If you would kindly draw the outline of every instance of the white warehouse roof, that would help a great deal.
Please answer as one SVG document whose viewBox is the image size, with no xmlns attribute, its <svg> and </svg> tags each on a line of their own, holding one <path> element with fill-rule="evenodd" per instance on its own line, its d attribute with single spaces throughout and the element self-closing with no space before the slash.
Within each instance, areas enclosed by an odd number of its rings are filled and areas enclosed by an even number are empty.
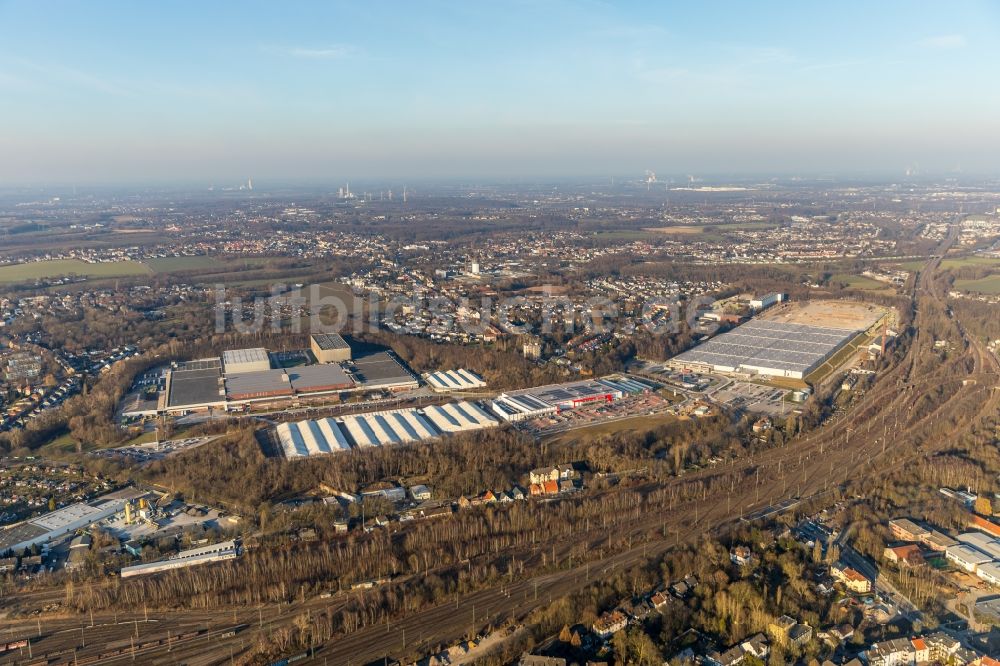
<svg viewBox="0 0 1000 666">
<path fill-rule="evenodd" d="M 496 421 L 477 406 L 468 402 L 452 403 L 440 406 L 432 406 L 424 408 L 424 414 L 436 428 L 443 432 L 457 432 L 475 430 L 496 425 Z"/>
<path fill-rule="evenodd" d="M 1000 541 L 978 532 L 962 533 L 956 537 L 958 541 L 975 549 L 995 560 L 1000 560 Z"/>
<path fill-rule="evenodd" d="M 224 351 L 222 357 L 224 366 L 228 366 L 231 364 L 256 363 L 270 363 L 268 354 L 266 349 L 262 348 L 251 348 L 249 349 L 244 349 L 228 350 Z"/>
<path fill-rule="evenodd" d="M 472 402 L 458 402 L 418 410 L 413 408 L 349 415 L 336 420 L 329 418 L 280 424 L 274 429 L 286 459 L 338 452 L 360 447 L 381 446 L 427 440 L 446 434 L 496 426 L 497 422 Z"/>
<path fill-rule="evenodd" d="M 434 390 L 443 391 L 458 391 L 475 389 L 485 387 L 486 383 L 481 377 L 474 373 L 465 369 L 460 368 L 455 370 L 430 373 L 425 374 L 424 378 L 431 386 Z"/>
</svg>

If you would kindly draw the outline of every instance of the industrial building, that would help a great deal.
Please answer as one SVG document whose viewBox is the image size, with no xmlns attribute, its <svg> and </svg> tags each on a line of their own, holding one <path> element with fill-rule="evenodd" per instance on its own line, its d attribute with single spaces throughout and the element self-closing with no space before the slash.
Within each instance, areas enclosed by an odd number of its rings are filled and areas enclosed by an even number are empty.
<svg viewBox="0 0 1000 666">
<path fill-rule="evenodd" d="M 0 531 L 0 554 L 10 551 L 18 553 L 35 545 L 42 545 L 105 519 L 123 512 L 128 502 L 147 493 L 130 488 L 103 496 L 94 500 L 73 504 L 14 525 Z"/>
<path fill-rule="evenodd" d="M 857 335 L 859 331 L 755 319 L 673 358 L 668 364 L 675 369 L 732 374 L 760 375 L 802 379 L 831 357 Z"/>
<path fill-rule="evenodd" d="M 529 394 L 515 395 L 503 394 L 492 401 L 492 411 L 505 420 L 513 422 L 537 418 L 559 412 L 558 407 L 547 403 Z"/>
<path fill-rule="evenodd" d="M 945 552 L 946 559 L 954 563 L 959 567 L 968 572 L 975 573 L 980 565 L 992 561 L 993 558 L 979 550 L 965 544 L 959 544 L 954 546 L 949 547 Z"/>
<path fill-rule="evenodd" d="M 958 535 L 957 540 L 961 543 L 974 548 L 994 560 L 1000 560 L 1000 541 L 985 534 L 980 532 L 970 532 Z"/>
<path fill-rule="evenodd" d="M 165 560 L 140 564 L 122 568 L 120 574 L 122 578 L 151 574 L 174 569 L 190 567 L 208 563 L 235 559 L 242 554 L 242 547 L 238 541 L 231 540 L 219 543 L 183 551 Z"/>
<path fill-rule="evenodd" d="M 394 391 L 414 389 L 420 386 L 416 377 L 412 374 L 390 352 L 376 352 L 357 357 L 347 365 L 351 368 L 355 382 L 365 389 L 382 389 Z"/>
<path fill-rule="evenodd" d="M 285 370 L 280 369 L 270 370 L 233 373 L 227 372 L 225 376 L 226 395 L 229 400 L 236 401 L 253 400 L 280 397 L 289 397 L 295 394 Z"/>
<path fill-rule="evenodd" d="M 212 359 L 203 359 L 177 364 L 164 373 L 164 386 L 162 408 L 166 410 L 187 409 L 206 409 L 210 407 L 225 407 L 226 400 L 221 361 L 217 358 Z"/>
<path fill-rule="evenodd" d="M 457 402 L 422 409 L 412 408 L 348 415 L 337 419 L 329 418 L 280 424 L 274 430 L 284 456 L 288 459 L 346 451 L 351 449 L 398 444 L 428 440 L 446 435 L 497 426 L 497 422 L 475 403 Z"/>
<path fill-rule="evenodd" d="M 423 412 L 426 418 L 440 431 L 446 433 L 454 433 L 480 429 L 495 426 L 497 422 L 473 402 L 457 402 L 438 406 L 437 405 L 424 408 Z"/>
<path fill-rule="evenodd" d="M 341 335 L 333 333 L 331 334 L 315 334 L 310 336 L 310 347 L 313 354 L 317 361 L 321 363 L 338 363 L 351 360 L 352 356 L 350 346 Z"/>
<path fill-rule="evenodd" d="M 615 401 L 628 394 L 648 393 L 654 387 L 640 379 L 620 376 L 609 376 L 603 378 L 551 385 L 505 393 L 493 400 L 492 411 L 505 420 L 513 422 L 537 418 L 590 403 Z"/>
<path fill-rule="evenodd" d="M 267 371 L 271 369 L 270 359 L 267 350 L 262 348 L 228 350 L 223 352 L 222 361 L 226 373 L 246 373 Z"/>
<path fill-rule="evenodd" d="M 208 358 L 173 364 L 164 371 L 164 386 L 157 401 L 156 413 L 181 414 L 212 409 L 228 409 L 252 403 L 305 398 L 344 391 L 402 391 L 419 388 L 419 380 L 390 352 L 371 352 L 352 360 L 350 349 L 340 336 L 312 336 L 313 347 L 330 347 L 329 352 L 342 356 L 346 347 L 346 360 L 272 369 L 268 352 L 264 349 L 227 350 L 221 357 Z M 466 381 L 474 381 L 475 375 L 466 371 L 459 371 L 465 373 Z"/>
<path fill-rule="evenodd" d="M 467 391 L 486 387 L 486 382 L 474 372 L 460 368 L 455 370 L 427 373 L 422 376 L 433 390 L 442 392 L 453 391 Z"/>
<path fill-rule="evenodd" d="M 351 389 L 356 385 L 339 364 L 321 364 L 291 368 L 286 371 L 291 386 L 296 393 L 320 393 L 333 392 Z"/>
<path fill-rule="evenodd" d="M 786 296 L 781 293 L 770 293 L 763 296 L 752 299 L 749 302 L 750 308 L 757 312 L 765 309 L 785 300 Z"/>
<path fill-rule="evenodd" d="M 1000 564 L 994 561 L 980 564 L 977 569 L 977 576 L 991 585 L 996 587 L 1000 587 Z"/>
</svg>

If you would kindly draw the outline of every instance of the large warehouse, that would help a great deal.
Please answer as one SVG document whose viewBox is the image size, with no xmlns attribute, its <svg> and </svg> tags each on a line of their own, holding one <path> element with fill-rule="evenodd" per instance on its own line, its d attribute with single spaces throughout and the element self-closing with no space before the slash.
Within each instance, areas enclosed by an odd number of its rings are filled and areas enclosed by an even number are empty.
<svg viewBox="0 0 1000 666">
<path fill-rule="evenodd" d="M 341 362 L 328 362 L 272 368 L 270 354 L 263 348 L 225 351 L 222 356 L 172 364 L 164 373 L 164 388 L 157 402 L 157 410 L 173 414 L 212 409 L 232 409 L 255 402 L 267 403 L 317 397 L 347 391 L 403 391 L 419 388 L 419 380 L 395 355 L 385 351 L 369 352 L 351 360 L 351 349 L 339 335 L 313 336 L 312 345 L 327 347 L 331 354 L 349 359 Z M 466 371 L 461 371 L 471 386 L 478 377 Z"/>
<path fill-rule="evenodd" d="M 133 488 L 127 488 L 86 502 L 76 503 L 11 526 L 0 531 L 0 554 L 10 550 L 18 554 L 26 548 L 47 543 L 77 530 L 86 528 L 93 524 L 124 511 L 125 503 L 147 494 Z"/>
<path fill-rule="evenodd" d="M 329 418 L 280 424 L 274 430 L 286 459 L 333 453 L 358 448 L 406 443 L 436 438 L 444 435 L 497 426 L 497 422 L 473 402 L 457 402 L 438 406 L 391 410 L 344 416 L 338 419 Z"/>
<path fill-rule="evenodd" d="M 223 352 L 222 359 L 226 373 L 245 373 L 266 371 L 271 369 L 270 359 L 267 350 L 262 348 L 228 350 Z"/>
<path fill-rule="evenodd" d="M 332 334 L 314 334 L 310 336 L 310 344 L 311 350 L 317 361 L 321 363 L 337 363 L 351 360 L 352 356 L 350 346 L 342 336 L 333 332 Z"/>
<path fill-rule="evenodd" d="M 182 551 L 172 556 L 167 559 L 124 567 L 120 571 L 121 578 L 158 573 L 163 571 L 234 559 L 241 555 L 243 551 L 240 542 L 233 540 Z"/>
<path fill-rule="evenodd" d="M 505 393 L 493 400 L 492 407 L 493 411 L 502 418 L 512 422 L 532 419 L 594 402 L 612 402 L 621 398 L 627 394 L 636 394 L 650 392 L 654 387 L 638 379 L 619 376 L 610 376 L 597 379 L 550 385 Z"/>
<path fill-rule="evenodd" d="M 423 374 L 423 377 L 433 390 L 441 392 L 454 391 L 467 391 L 486 387 L 486 382 L 477 374 L 464 368 L 460 368 L 455 370 L 441 371 Z"/>
<path fill-rule="evenodd" d="M 669 363 L 673 368 L 722 373 L 760 375 L 802 379 L 832 356 L 857 335 L 860 331 L 766 320 L 754 319 L 673 358 Z"/>
</svg>

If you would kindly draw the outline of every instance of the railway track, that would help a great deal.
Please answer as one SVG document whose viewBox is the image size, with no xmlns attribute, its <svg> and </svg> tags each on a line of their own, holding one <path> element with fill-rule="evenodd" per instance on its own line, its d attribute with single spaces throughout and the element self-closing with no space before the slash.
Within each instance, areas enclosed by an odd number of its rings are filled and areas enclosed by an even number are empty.
<svg viewBox="0 0 1000 666">
<path fill-rule="evenodd" d="M 610 524 L 579 525 L 572 535 L 511 549 L 501 556 L 482 555 L 474 559 L 477 564 L 490 562 L 500 567 L 519 561 L 533 576 L 511 576 L 508 581 L 377 625 L 369 625 L 316 646 L 316 655 L 297 663 L 359 664 L 385 656 L 423 653 L 434 646 L 451 642 L 489 623 L 523 620 L 533 609 L 610 574 L 635 565 L 704 534 L 729 528 L 750 512 L 790 498 L 818 497 L 856 476 L 899 469 L 914 452 L 929 454 L 949 446 L 973 420 L 997 414 L 1000 403 L 998 360 L 967 334 L 959 321 L 951 320 L 963 349 L 920 376 L 917 365 L 933 357 L 933 339 L 921 328 L 928 311 L 947 307 L 933 280 L 940 257 L 930 260 L 914 284 L 915 330 L 905 357 L 878 378 L 874 387 L 841 417 L 783 447 L 767 450 L 664 482 L 648 483 L 633 488 L 644 499 L 634 510 L 614 516 Z M 240 609 L 234 614 L 187 610 L 159 616 L 159 643 L 140 647 L 143 664 L 206 664 L 226 662 L 245 651 L 251 641 L 294 623 L 294 616 L 305 612 L 336 611 L 347 603 L 347 596 L 325 601 L 311 599 L 261 623 L 256 609 Z M 56 652 L 81 647 L 72 631 L 38 641 L 37 646 Z M 924 413 L 912 414 L 912 405 L 923 396 L 930 397 L 954 389 Z M 118 627 L 98 636 L 109 645 L 129 638 L 127 628 Z M 205 631 L 182 641 L 162 637 L 163 631 Z M 222 637 L 228 626 L 246 626 L 238 635 Z M 35 593 L 34 603 L 60 594 Z M 53 629 L 80 619 L 54 620 Z M 130 652 L 108 657 L 130 662 Z M 550 570 L 540 570 L 543 549 Z M 0 664 L 29 662 L 7 659 L 0 653 Z M 30 631 L 25 622 L 18 634 Z M 87 659 L 95 653 L 80 651 Z M 954 235 L 939 254 L 943 255 Z"/>
</svg>

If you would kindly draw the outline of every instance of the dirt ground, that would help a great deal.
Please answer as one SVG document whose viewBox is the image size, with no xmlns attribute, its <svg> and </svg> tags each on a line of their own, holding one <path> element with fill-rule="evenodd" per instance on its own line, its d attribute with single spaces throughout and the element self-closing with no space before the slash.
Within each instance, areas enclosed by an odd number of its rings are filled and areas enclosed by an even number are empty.
<svg viewBox="0 0 1000 666">
<path fill-rule="evenodd" d="M 850 330 L 866 330 L 880 320 L 887 312 L 886 308 L 879 306 L 854 302 L 827 300 L 782 304 L 768 310 L 761 315 L 763 319 L 787 323 L 801 324 Z"/>
</svg>

